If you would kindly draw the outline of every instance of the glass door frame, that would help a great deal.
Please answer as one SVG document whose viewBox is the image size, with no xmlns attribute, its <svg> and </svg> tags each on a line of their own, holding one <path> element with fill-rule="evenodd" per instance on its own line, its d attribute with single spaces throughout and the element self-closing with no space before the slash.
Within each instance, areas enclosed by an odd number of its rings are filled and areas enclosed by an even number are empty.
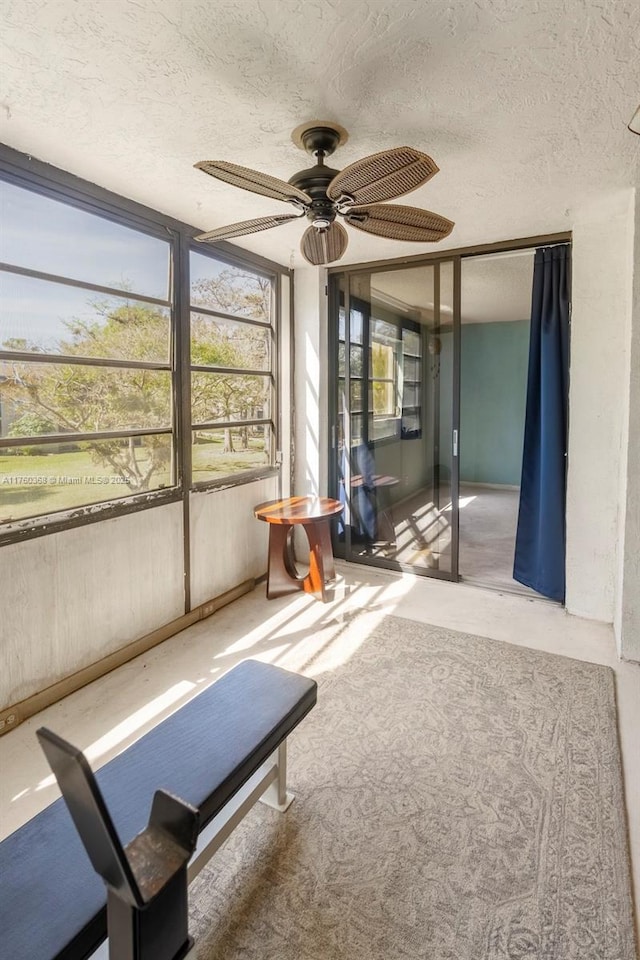
<svg viewBox="0 0 640 960">
<path fill-rule="evenodd" d="M 338 389 L 339 379 L 339 330 L 340 282 L 344 283 L 345 337 L 345 365 L 344 378 L 347 385 L 348 415 L 344 422 L 349 424 L 344 440 L 346 448 L 350 450 L 351 410 L 350 332 L 351 294 L 351 278 L 356 275 L 409 269 L 430 266 L 434 267 L 434 303 L 440 311 L 439 266 L 451 263 L 453 271 L 453 350 L 452 395 L 451 474 L 450 481 L 451 503 L 451 567 L 449 571 L 422 568 L 379 556 L 365 556 L 354 554 L 351 541 L 351 524 L 346 521 L 344 542 L 339 542 L 334 530 L 334 552 L 337 557 L 351 562 L 438 579 L 457 582 L 459 578 L 459 478 L 460 384 L 461 332 L 461 257 L 459 253 L 444 252 L 405 260 L 378 261 L 371 263 L 330 268 L 328 272 L 328 408 L 329 426 L 328 473 L 329 495 L 338 499 L 340 479 L 338 439 L 339 435 Z M 345 508 L 345 520 L 350 520 L 350 506 L 348 496 Z M 363 418 L 367 411 L 367 402 L 363 396 Z M 368 357 L 363 354 L 363 363 L 368 363 Z"/>
</svg>

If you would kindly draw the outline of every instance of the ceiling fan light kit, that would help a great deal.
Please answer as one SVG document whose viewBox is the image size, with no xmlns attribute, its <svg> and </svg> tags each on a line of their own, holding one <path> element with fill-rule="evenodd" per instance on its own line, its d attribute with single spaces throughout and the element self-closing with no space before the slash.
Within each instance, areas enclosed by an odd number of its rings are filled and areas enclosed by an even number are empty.
<svg viewBox="0 0 640 960">
<path fill-rule="evenodd" d="M 435 242 L 447 236 L 453 228 L 453 222 L 437 214 L 415 207 L 385 203 L 423 185 L 435 175 L 439 169 L 431 157 L 411 147 L 399 147 L 377 153 L 354 162 L 341 171 L 327 166 L 323 161 L 348 139 L 347 131 L 333 123 L 316 121 L 298 126 L 292 133 L 293 142 L 316 159 L 315 165 L 295 173 L 287 182 L 261 172 L 223 161 L 202 161 L 195 164 L 196 168 L 222 181 L 249 191 L 293 204 L 299 212 L 253 219 L 218 228 L 195 237 L 200 242 L 215 242 L 269 229 L 306 215 L 311 224 L 302 236 L 301 253 L 312 265 L 324 265 L 340 259 L 347 249 L 348 234 L 336 218 L 340 215 L 352 227 L 384 238 L 417 242 Z"/>
</svg>

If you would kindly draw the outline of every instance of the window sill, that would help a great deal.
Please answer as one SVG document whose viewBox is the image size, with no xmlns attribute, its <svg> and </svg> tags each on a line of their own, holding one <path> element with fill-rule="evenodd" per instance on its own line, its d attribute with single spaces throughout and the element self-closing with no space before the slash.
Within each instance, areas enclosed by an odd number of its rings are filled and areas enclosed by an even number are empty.
<svg viewBox="0 0 640 960">
<path fill-rule="evenodd" d="M 182 500 L 182 491 L 178 486 L 169 489 L 157 490 L 142 494 L 138 494 L 116 501 L 110 501 L 84 506 L 39 517 L 27 518 L 0 525 L 0 546 L 23 541 L 110 519 L 173 502 Z"/>
<path fill-rule="evenodd" d="M 190 491 L 192 493 L 205 493 L 223 490 L 255 482 L 273 477 L 279 475 L 279 468 L 275 466 L 265 466 L 264 468 L 256 469 L 207 481 L 203 481 L 193 485 Z"/>
</svg>

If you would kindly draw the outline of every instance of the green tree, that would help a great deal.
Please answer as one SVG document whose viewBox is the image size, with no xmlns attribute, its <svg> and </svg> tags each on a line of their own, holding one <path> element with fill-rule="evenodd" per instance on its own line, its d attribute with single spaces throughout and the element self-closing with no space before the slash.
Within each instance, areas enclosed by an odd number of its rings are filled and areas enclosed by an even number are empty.
<svg viewBox="0 0 640 960">
<path fill-rule="evenodd" d="M 270 334 L 269 329 L 193 312 L 191 324 L 191 357 L 193 365 L 242 369 L 267 369 L 269 365 Z M 243 449 L 248 447 L 249 430 L 240 421 L 261 416 L 268 401 L 268 378 L 228 373 L 194 373 L 192 380 L 192 422 L 209 422 L 213 420 L 237 420 Z M 268 278 L 230 267 L 222 271 L 217 277 L 199 280 L 192 286 L 192 303 L 220 313 L 269 323 L 271 307 L 271 284 Z M 234 451 L 231 428 L 224 430 L 224 453 Z"/>
<path fill-rule="evenodd" d="M 10 431 L 13 436 L 26 435 L 106 432 L 127 429 L 165 427 L 171 425 L 171 386 L 169 372 L 59 363 L 34 363 L 3 361 L 4 379 L 0 387 L 3 402 L 9 403 L 14 417 Z M 111 310 L 108 301 L 94 301 L 95 318 L 90 321 L 69 320 L 65 322 L 66 333 L 57 346 L 60 353 L 69 356 L 115 359 L 157 360 L 168 355 L 169 327 L 167 316 L 153 308 L 128 303 Z M 95 463 L 111 467 L 135 493 L 148 490 L 153 473 L 168 464 L 172 449 L 166 435 L 149 435 L 142 446 L 136 438 L 87 441 L 87 447 Z M 4 348 L 16 349 L 15 342 L 3 343 Z M 28 349 L 37 349 L 37 344 L 27 344 Z"/>
<path fill-rule="evenodd" d="M 153 474 L 166 468 L 172 454 L 169 436 L 153 434 L 153 429 L 170 426 L 173 417 L 170 372 L 64 363 L 37 363 L 37 355 L 43 348 L 22 338 L 3 342 L 4 349 L 34 352 L 33 362 L 3 360 L 0 364 L 0 400 L 11 413 L 11 436 L 35 436 L 45 434 L 96 433 L 140 428 L 149 431 L 142 445 L 138 438 L 85 441 L 93 461 L 109 467 L 135 492 L 148 490 Z M 62 356 L 145 361 L 166 361 L 169 355 L 170 325 L 167 311 L 133 302 L 115 306 L 110 300 L 93 300 L 91 320 L 68 319 L 56 349 Z M 268 369 L 270 329 L 193 312 L 191 334 L 192 364 L 205 367 L 223 367 L 227 370 Z M 244 449 L 248 446 L 248 432 L 241 421 L 262 416 L 267 400 L 268 377 L 197 371 L 192 375 L 192 422 L 237 421 Z M 197 282 L 192 292 L 194 303 L 222 313 L 268 322 L 271 308 L 271 285 L 268 279 L 233 268 L 225 268 L 217 277 Z M 234 452 L 230 428 L 225 430 L 224 452 Z"/>
<path fill-rule="evenodd" d="M 228 267 L 220 272 L 216 277 L 198 280 L 192 286 L 192 304 L 205 306 L 209 309 L 235 316 L 244 317 L 268 323 L 270 319 L 272 290 L 270 279 L 238 268 Z"/>
<path fill-rule="evenodd" d="M 372 341 L 370 350 L 371 354 L 371 371 L 373 410 L 374 415 L 394 415 L 396 411 L 396 403 L 395 396 L 397 379 L 395 369 L 396 363 L 395 352 L 390 345 L 380 343 L 376 341 Z"/>
</svg>

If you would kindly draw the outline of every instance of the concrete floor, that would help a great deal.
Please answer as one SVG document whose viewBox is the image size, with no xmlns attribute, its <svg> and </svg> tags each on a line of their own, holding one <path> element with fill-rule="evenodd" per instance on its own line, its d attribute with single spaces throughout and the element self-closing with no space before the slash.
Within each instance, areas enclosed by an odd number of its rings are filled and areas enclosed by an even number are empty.
<svg viewBox="0 0 640 960">
<path fill-rule="evenodd" d="M 537 598 L 537 593 L 513 579 L 513 567 L 520 491 L 506 487 L 490 487 L 474 484 L 461 483 L 459 503 L 459 572 L 462 578 L 496 589 L 506 590 Z"/>
<path fill-rule="evenodd" d="M 640 728 L 640 665 L 618 662 L 611 626 L 569 616 L 561 607 L 534 599 L 487 590 L 472 585 L 447 583 L 340 562 L 334 601 L 324 604 L 302 594 L 267 602 L 263 583 L 245 597 L 25 722 L 0 739 L 0 836 L 5 836 L 53 800 L 59 793 L 34 734 L 39 726 L 45 725 L 83 749 L 94 767 L 98 767 L 242 659 L 255 657 L 317 676 L 346 661 L 353 652 L 340 637 L 345 615 L 363 610 L 363 631 L 390 614 L 611 666 L 615 672 L 635 889 L 640 892 L 640 753 L 637 748 L 637 733 Z"/>
</svg>

